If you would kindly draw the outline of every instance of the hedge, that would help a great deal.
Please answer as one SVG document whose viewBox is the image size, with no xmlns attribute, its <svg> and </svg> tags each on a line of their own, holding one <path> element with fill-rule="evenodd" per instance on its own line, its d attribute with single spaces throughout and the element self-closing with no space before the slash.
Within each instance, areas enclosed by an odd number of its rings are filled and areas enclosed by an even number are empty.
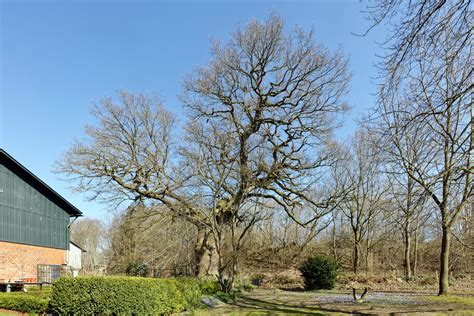
<svg viewBox="0 0 474 316">
<path fill-rule="evenodd" d="M 61 315 L 91 315 L 95 314 L 106 315 L 133 315 L 168 314 L 181 311 L 198 305 L 201 295 L 200 280 L 189 278 L 167 279 L 158 279 L 135 277 L 77 277 L 75 278 L 61 278 L 54 283 L 50 306 L 52 311 Z"/>
<path fill-rule="evenodd" d="M 0 308 L 3 309 L 11 310 L 28 313 L 33 313 L 42 314 L 47 312 L 48 308 L 49 298 L 28 293 L 20 292 L 12 292 L 10 293 L 0 293 Z"/>
</svg>

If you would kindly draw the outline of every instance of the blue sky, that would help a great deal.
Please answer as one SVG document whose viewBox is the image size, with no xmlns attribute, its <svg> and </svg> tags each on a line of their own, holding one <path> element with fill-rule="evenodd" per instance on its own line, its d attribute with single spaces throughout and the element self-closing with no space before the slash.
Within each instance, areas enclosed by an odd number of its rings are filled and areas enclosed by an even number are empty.
<svg viewBox="0 0 474 316">
<path fill-rule="evenodd" d="M 42 1 L 0 0 L 0 146 L 8 152 L 90 217 L 106 218 L 108 207 L 92 202 L 86 202 L 83 195 L 73 193 L 57 174 L 52 173 L 53 165 L 69 147 L 74 139 L 83 137 L 83 125 L 91 122 L 90 105 L 106 96 L 113 96 L 118 89 L 157 94 L 163 97 L 168 108 L 180 113 L 181 106 L 176 96 L 181 90 L 183 77 L 199 65 L 205 64 L 209 57 L 210 39 L 215 38 L 225 41 L 237 25 L 243 25 L 252 18 L 265 19 L 273 10 L 282 16 L 289 28 L 297 25 L 307 28 L 313 27 L 318 41 L 331 48 L 341 48 L 350 57 L 352 78 L 350 92 L 346 99 L 353 109 L 338 135 L 347 136 L 356 129 L 353 120 L 373 105 L 376 54 L 381 52 L 376 43 L 386 37 L 384 28 L 378 28 L 365 37 L 353 36 L 351 32 L 362 33 L 368 26 L 361 11 L 367 1 L 352 0 L 276 1 L 105 1 Z"/>
</svg>

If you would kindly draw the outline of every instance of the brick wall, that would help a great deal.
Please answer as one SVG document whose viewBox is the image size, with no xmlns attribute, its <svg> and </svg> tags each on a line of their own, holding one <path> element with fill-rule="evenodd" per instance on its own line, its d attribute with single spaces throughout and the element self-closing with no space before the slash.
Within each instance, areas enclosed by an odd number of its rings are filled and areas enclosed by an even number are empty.
<svg viewBox="0 0 474 316">
<path fill-rule="evenodd" d="M 66 264 L 67 250 L 34 246 L 0 241 L 0 280 L 9 280 L 13 281 L 23 278 L 37 278 L 37 264 Z"/>
</svg>

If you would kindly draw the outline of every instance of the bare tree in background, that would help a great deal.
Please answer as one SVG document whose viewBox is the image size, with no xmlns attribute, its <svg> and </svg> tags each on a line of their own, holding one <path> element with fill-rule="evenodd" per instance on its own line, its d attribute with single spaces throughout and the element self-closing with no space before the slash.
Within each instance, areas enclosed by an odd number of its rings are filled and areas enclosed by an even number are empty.
<svg viewBox="0 0 474 316">
<path fill-rule="evenodd" d="M 136 206 L 132 205 L 126 209 L 123 213 L 119 213 L 114 215 L 109 225 L 107 233 L 109 237 L 108 248 L 106 253 L 107 263 L 107 274 L 125 274 L 128 266 L 133 262 L 143 261 L 143 254 L 139 253 L 139 246 L 137 243 L 139 233 L 139 224 L 135 222 L 133 217 Z"/>
<path fill-rule="evenodd" d="M 156 207 L 167 208 L 163 206 L 151 206 L 147 207 L 142 204 L 129 206 L 124 212 L 117 213 L 108 229 L 109 247 L 107 253 L 107 272 L 113 274 L 124 274 L 134 264 L 139 264 L 147 267 L 149 275 L 155 277 L 190 275 L 194 275 L 194 258 L 193 253 L 196 231 L 191 223 L 173 215 L 172 212 L 156 210 Z"/>
<path fill-rule="evenodd" d="M 400 163 L 389 154 L 386 158 L 386 167 L 385 171 L 388 175 L 390 186 L 390 191 L 393 203 L 396 207 L 396 223 L 400 228 L 404 243 L 404 257 L 405 277 L 408 281 L 416 272 L 416 267 L 415 263 L 417 254 L 416 247 L 413 250 L 413 237 L 417 232 L 418 224 L 422 219 L 427 196 L 424 189 L 420 186 L 409 176 L 408 172 L 413 173 L 413 169 L 407 172 Z M 415 161 L 418 148 L 412 146 L 417 142 L 409 135 L 405 135 L 407 154 Z"/>
<path fill-rule="evenodd" d="M 82 273 L 87 274 L 93 274 L 98 272 L 98 267 L 104 264 L 105 236 L 106 230 L 102 222 L 97 219 L 81 218 L 73 223 L 70 229 L 71 240 L 86 250 L 82 258 Z"/>
<path fill-rule="evenodd" d="M 341 185 L 345 187 L 348 194 L 339 207 L 340 210 L 348 220 L 353 234 L 353 259 L 352 264 L 353 271 L 356 275 L 359 271 L 361 255 L 361 247 L 364 240 L 367 242 L 366 253 L 366 269 L 368 269 L 367 261 L 371 247 L 370 243 L 371 239 L 371 228 L 378 216 L 383 210 L 385 201 L 386 185 L 382 178 L 382 161 L 377 149 L 373 144 L 370 133 L 359 129 L 352 141 L 351 147 L 343 149 L 345 158 L 344 163 L 336 165 L 336 169 L 333 171 L 334 179 L 343 183 Z M 381 225 L 380 221 L 377 225 Z"/>
<path fill-rule="evenodd" d="M 287 213 L 277 207 L 267 219 L 256 225 L 256 229 L 251 233 L 251 240 L 247 243 L 246 255 L 244 259 L 249 266 L 254 268 L 263 267 L 272 271 L 283 271 L 290 268 L 297 269 L 302 260 L 306 257 L 317 239 L 316 238 L 330 223 L 329 218 L 322 218 L 306 226 L 301 226 L 285 214 Z M 302 208 L 299 210 L 295 210 L 294 215 L 301 221 L 307 221 L 314 216 L 311 211 Z"/>
</svg>

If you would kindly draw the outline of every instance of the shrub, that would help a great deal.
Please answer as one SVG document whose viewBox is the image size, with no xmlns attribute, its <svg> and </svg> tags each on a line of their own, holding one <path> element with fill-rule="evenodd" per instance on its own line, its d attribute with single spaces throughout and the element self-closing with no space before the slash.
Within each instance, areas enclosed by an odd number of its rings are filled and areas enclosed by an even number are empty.
<svg viewBox="0 0 474 316">
<path fill-rule="evenodd" d="M 334 288 L 335 283 L 337 275 L 337 271 L 338 267 L 337 262 L 333 259 L 328 257 L 315 255 L 315 256 L 307 258 L 299 268 L 300 271 L 304 279 L 305 290 L 324 289 L 330 289 Z"/>
<path fill-rule="evenodd" d="M 22 312 L 31 313 L 35 313 L 42 314 L 47 312 L 48 308 L 49 298 L 46 296 L 27 293 L 21 292 L 12 292 L 10 293 L 0 293 L 0 308 Z"/>
<path fill-rule="evenodd" d="M 91 315 L 95 314 L 108 315 L 125 315 L 168 314 L 181 311 L 192 306 L 197 303 L 200 296 L 200 289 L 198 281 L 193 281 L 189 279 L 157 279 L 134 277 L 78 277 L 76 278 L 61 278 L 54 283 L 50 306 L 52 310 L 58 314 Z"/>
</svg>

